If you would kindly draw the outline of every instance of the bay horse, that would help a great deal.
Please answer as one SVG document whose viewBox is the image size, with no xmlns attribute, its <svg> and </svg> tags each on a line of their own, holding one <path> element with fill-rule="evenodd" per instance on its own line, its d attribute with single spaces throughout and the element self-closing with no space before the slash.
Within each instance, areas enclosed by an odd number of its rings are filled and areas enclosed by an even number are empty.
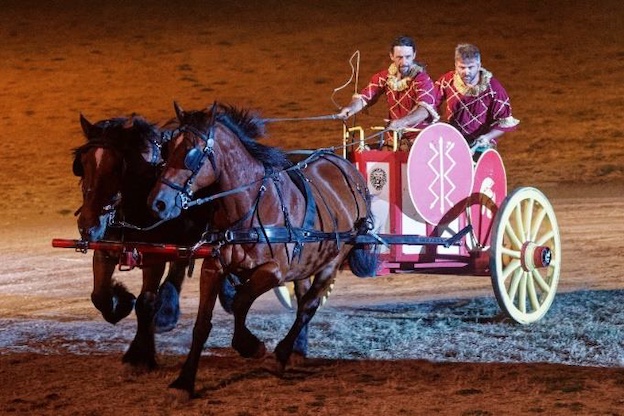
<svg viewBox="0 0 624 416">
<path fill-rule="evenodd" d="M 192 245 L 199 240 L 205 223 L 198 225 L 194 212 L 187 213 L 178 220 L 161 225 L 149 231 L 138 231 L 132 228 L 110 227 L 114 222 L 122 220 L 141 229 L 157 222 L 146 203 L 148 194 L 154 185 L 162 168 L 163 159 L 167 138 L 164 131 L 139 116 L 113 118 L 91 123 L 81 114 L 80 123 L 87 142 L 74 149 L 73 173 L 81 178 L 83 200 L 78 212 L 77 224 L 82 239 L 89 241 L 107 240 L 170 243 Z M 156 367 L 154 333 L 172 330 L 179 317 L 179 297 L 188 261 L 171 261 L 164 284 L 160 284 L 168 262 L 146 252 L 142 257 L 142 288 L 138 299 L 120 282 L 112 278 L 119 261 L 119 253 L 96 250 L 93 255 L 93 288 L 91 299 L 106 321 L 115 324 L 135 310 L 137 318 L 137 331 L 129 348 L 123 357 L 123 362 L 138 368 L 152 369 Z"/>
<path fill-rule="evenodd" d="M 232 347 L 245 357 L 260 357 L 266 353 L 265 345 L 246 326 L 246 318 L 251 305 L 258 296 L 285 282 L 307 282 L 314 276 L 312 283 L 296 291 L 298 306 L 295 322 L 275 350 L 277 370 L 283 372 L 292 354 L 297 337 L 307 325 L 319 306 L 321 298 L 346 258 L 363 275 L 374 275 L 377 264 L 375 254 L 365 247 L 354 244 L 354 237 L 368 232 L 373 226 L 368 190 L 363 177 L 350 162 L 328 150 L 316 151 L 298 163 L 292 164 L 284 152 L 277 148 L 264 145 L 256 140 L 264 135 L 262 119 L 230 106 L 215 103 L 211 109 L 186 112 L 175 103 L 180 133 L 172 142 L 166 165 L 148 200 L 160 219 L 179 217 L 185 207 L 209 201 L 215 206 L 202 241 L 213 245 L 213 255 L 204 259 L 200 280 L 200 300 L 190 351 L 178 377 L 169 387 L 192 398 L 200 354 L 212 328 L 211 321 L 219 287 L 230 272 L 240 278 L 232 306 L 235 322 Z M 210 196 L 193 200 L 195 192 L 208 188 Z"/>
</svg>

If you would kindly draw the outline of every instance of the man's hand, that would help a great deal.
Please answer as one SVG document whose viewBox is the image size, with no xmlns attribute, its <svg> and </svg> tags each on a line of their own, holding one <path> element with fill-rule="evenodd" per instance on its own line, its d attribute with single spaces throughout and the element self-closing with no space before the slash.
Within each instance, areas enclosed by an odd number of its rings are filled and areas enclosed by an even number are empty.
<svg viewBox="0 0 624 416">
<path fill-rule="evenodd" d="M 343 107 L 340 111 L 340 112 L 336 114 L 336 118 L 340 119 L 345 120 L 351 116 L 352 115 L 351 108 L 349 107 Z"/>
<path fill-rule="evenodd" d="M 470 145 L 470 149 L 473 154 L 477 152 L 482 153 L 486 150 L 493 148 L 496 148 L 497 143 L 495 139 L 489 138 L 485 136 L 480 136 Z"/>
<path fill-rule="evenodd" d="M 387 125 L 387 128 L 392 130 L 395 131 L 399 131 L 403 130 L 408 127 L 407 126 L 403 118 L 390 121 Z"/>
</svg>

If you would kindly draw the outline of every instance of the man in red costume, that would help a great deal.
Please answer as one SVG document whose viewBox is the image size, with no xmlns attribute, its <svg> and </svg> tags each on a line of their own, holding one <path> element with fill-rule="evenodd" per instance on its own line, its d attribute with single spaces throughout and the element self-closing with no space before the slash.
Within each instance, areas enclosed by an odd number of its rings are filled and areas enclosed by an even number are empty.
<svg viewBox="0 0 624 416">
<path fill-rule="evenodd" d="M 389 109 L 387 127 L 400 132 L 407 128 L 424 128 L 427 124 L 437 121 L 439 117 L 436 110 L 433 82 L 422 65 L 415 61 L 417 50 L 413 39 L 406 36 L 400 36 L 393 41 L 390 50 L 390 58 L 392 62 L 389 68 L 373 75 L 369 83 L 359 94 L 355 94 L 350 104 L 342 109 L 337 115 L 338 118 L 345 119 L 357 113 L 366 107 L 375 104 L 381 95 L 385 93 Z M 411 132 L 402 136 L 413 140 L 417 133 Z"/>
<path fill-rule="evenodd" d="M 458 129 L 466 139 L 473 150 L 479 152 L 491 147 L 495 147 L 499 138 L 506 132 L 516 130 L 519 121 L 512 116 L 512 110 L 509 97 L 505 89 L 491 73 L 481 66 L 481 55 L 479 50 L 476 46 L 469 44 L 459 44 L 455 50 L 455 70 L 447 73 L 435 82 L 436 108 L 443 108 L 444 120 Z"/>
</svg>

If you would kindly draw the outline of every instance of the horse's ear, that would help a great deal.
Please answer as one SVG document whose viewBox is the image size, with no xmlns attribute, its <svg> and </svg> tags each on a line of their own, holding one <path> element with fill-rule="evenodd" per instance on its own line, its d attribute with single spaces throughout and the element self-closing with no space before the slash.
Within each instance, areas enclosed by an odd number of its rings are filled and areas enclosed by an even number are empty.
<svg viewBox="0 0 624 416">
<path fill-rule="evenodd" d="M 82 113 L 80 115 L 80 123 L 84 134 L 88 136 L 91 129 L 93 125 L 86 119 Z"/>
<path fill-rule="evenodd" d="M 179 120 L 177 121 L 182 121 L 182 120 L 184 116 L 184 110 L 180 107 L 178 103 L 174 101 L 174 107 L 177 119 Z"/>
<path fill-rule="evenodd" d="M 129 118 L 124 122 L 123 127 L 125 129 L 131 129 L 134 125 L 135 117 L 133 113 L 132 117 Z"/>
</svg>

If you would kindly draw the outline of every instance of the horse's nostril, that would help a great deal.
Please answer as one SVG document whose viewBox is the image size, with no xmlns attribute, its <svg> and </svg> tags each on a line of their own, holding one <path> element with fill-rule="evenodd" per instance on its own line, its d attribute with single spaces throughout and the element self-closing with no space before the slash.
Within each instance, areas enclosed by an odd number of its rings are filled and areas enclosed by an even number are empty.
<svg viewBox="0 0 624 416">
<path fill-rule="evenodd" d="M 158 210 L 160 212 L 164 211 L 166 207 L 165 203 L 161 200 L 157 200 L 154 205 L 157 211 Z"/>
</svg>

